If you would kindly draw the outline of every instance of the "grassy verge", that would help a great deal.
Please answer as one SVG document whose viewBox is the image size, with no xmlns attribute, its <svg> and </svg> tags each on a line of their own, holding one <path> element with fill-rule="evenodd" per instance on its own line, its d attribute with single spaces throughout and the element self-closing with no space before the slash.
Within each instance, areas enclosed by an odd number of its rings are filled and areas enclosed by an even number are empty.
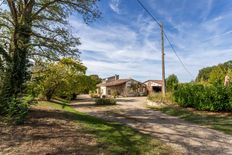
<svg viewBox="0 0 232 155">
<path fill-rule="evenodd" d="M 190 108 L 184 108 L 177 106 L 166 106 L 168 107 L 156 108 L 151 108 L 157 110 L 158 110 L 164 113 L 172 116 L 176 116 L 189 122 L 205 126 L 216 130 L 224 132 L 224 133 L 232 135 L 232 114 L 230 113 L 218 113 L 212 112 L 200 111 L 194 110 Z"/>
<path fill-rule="evenodd" d="M 103 152 L 99 153 L 102 154 L 134 154 L 132 155 L 141 154 L 179 154 L 174 150 L 168 146 L 167 146 L 160 141 L 153 138 L 148 135 L 142 134 L 126 126 L 113 122 L 107 122 L 77 111 L 71 107 L 67 105 L 57 103 L 45 102 L 40 102 L 36 107 L 41 109 L 43 108 L 50 109 L 54 109 L 57 111 L 62 111 L 62 117 L 75 122 L 75 124 L 82 127 L 86 133 L 93 135 L 97 138 L 98 147 L 102 148 Z"/>
<path fill-rule="evenodd" d="M 166 95 L 166 97 L 163 97 L 162 93 L 152 93 L 148 95 L 147 99 L 153 102 L 159 103 L 163 103 L 167 104 L 170 103 L 174 103 L 173 96 L 172 98 L 172 93 L 171 92 L 167 92 Z"/>
</svg>

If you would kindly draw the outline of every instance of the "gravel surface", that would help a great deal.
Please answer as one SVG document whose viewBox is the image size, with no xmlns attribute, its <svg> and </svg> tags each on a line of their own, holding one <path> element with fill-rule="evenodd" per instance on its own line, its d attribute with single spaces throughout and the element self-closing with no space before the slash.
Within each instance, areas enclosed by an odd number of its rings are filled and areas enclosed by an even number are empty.
<svg viewBox="0 0 232 155">
<path fill-rule="evenodd" d="M 146 97 L 141 97 L 119 98 L 116 106 L 95 106 L 93 100 L 87 95 L 81 95 L 76 102 L 71 104 L 79 111 L 84 112 L 97 117 L 107 120 L 120 122 L 127 125 L 132 127 L 141 132 L 149 134 L 162 140 L 171 146 L 180 151 L 186 154 L 200 154 L 221 155 L 232 154 L 232 136 L 210 129 L 193 124 L 187 122 L 182 120 L 175 117 L 169 116 L 158 111 L 151 110 L 146 108 Z"/>
</svg>

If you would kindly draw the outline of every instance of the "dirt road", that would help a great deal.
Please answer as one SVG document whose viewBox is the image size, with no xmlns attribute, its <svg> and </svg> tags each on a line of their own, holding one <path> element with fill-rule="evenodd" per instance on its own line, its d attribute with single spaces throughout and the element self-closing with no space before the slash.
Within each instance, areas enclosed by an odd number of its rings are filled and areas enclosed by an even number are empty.
<svg viewBox="0 0 232 155">
<path fill-rule="evenodd" d="M 221 155 L 232 154 L 232 136 L 223 134 L 223 133 L 210 129 L 186 122 L 175 117 L 169 116 L 158 111 L 151 110 L 146 108 L 146 97 L 119 98 L 116 106 L 95 106 L 93 100 L 86 95 L 80 95 L 78 101 L 72 104 L 79 111 L 84 112 L 97 117 L 112 121 L 117 121 L 132 127 L 136 129 L 141 132 L 149 134 L 162 140 L 173 147 L 187 154 L 200 154 Z"/>
</svg>

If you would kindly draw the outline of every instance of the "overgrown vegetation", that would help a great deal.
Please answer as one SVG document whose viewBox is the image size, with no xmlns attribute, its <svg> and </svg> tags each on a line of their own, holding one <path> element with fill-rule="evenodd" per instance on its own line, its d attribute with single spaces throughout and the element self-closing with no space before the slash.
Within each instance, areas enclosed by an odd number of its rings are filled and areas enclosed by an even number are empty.
<svg viewBox="0 0 232 155">
<path fill-rule="evenodd" d="M 197 110 L 218 111 L 232 111 L 232 86 L 228 87 L 224 87 L 223 85 L 207 85 L 199 84 L 189 83 L 187 84 L 179 84 L 176 88 L 173 94 L 173 96 L 175 100 L 180 106 L 185 107 L 192 107 L 197 109 Z"/>
<path fill-rule="evenodd" d="M 30 79 L 31 72 L 30 68 L 33 63 L 31 60 L 37 61 L 38 60 L 44 59 L 52 61 L 57 61 L 63 57 L 71 57 L 78 60 L 79 56 L 79 52 L 77 47 L 80 43 L 79 38 L 72 35 L 68 25 L 68 17 L 74 13 L 78 13 L 83 16 L 83 19 L 87 22 L 92 21 L 97 18 L 100 14 L 96 5 L 97 0 L 87 0 L 83 1 L 75 0 L 61 0 L 63 1 L 56 0 L 52 1 L 40 0 L 23 0 L 25 1 L 17 0 L 2 1 L 5 4 L 0 6 L 0 70 L 0 114 L 5 116 L 9 115 L 13 117 L 17 115 L 10 114 L 12 110 L 16 113 L 21 111 L 20 105 L 16 106 L 11 106 L 16 102 L 23 105 L 24 103 L 23 98 L 29 95 L 27 90 L 27 86 L 26 82 Z"/>
<path fill-rule="evenodd" d="M 4 121 L 13 122 L 17 124 L 23 123 L 27 114 L 28 114 L 28 110 L 29 104 L 31 100 L 26 98 L 21 99 L 21 100 L 13 98 L 10 100 L 9 100 L 10 102 L 8 106 L 5 110 L 6 116 L 6 120 Z"/>
<path fill-rule="evenodd" d="M 147 99 L 153 102 L 159 103 L 163 103 L 167 104 L 175 102 L 174 101 L 172 94 L 172 92 L 168 92 L 164 98 L 162 94 L 163 93 L 152 93 L 148 95 Z"/>
<path fill-rule="evenodd" d="M 116 99 L 112 98 L 99 98 L 95 99 L 96 106 L 97 105 L 116 105 L 116 101 L 117 103 Z"/>
</svg>

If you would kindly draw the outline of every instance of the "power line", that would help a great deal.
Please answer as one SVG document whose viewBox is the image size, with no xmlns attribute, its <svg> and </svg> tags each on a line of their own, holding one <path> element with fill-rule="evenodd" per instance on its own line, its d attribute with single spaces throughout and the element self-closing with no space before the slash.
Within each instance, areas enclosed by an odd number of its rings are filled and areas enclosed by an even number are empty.
<svg viewBox="0 0 232 155">
<path fill-rule="evenodd" d="M 0 2 L 0 7 L 4 2 L 4 0 L 1 1 L 3 2 Z"/>
<path fill-rule="evenodd" d="M 187 72 L 194 78 L 193 74 L 189 71 L 179 56 L 176 51 L 169 39 L 165 32 L 164 31 L 164 35 L 170 45 L 170 46 L 172 49 L 174 53 L 178 59 L 180 63 L 181 63 L 183 67 L 186 71 Z"/>
<path fill-rule="evenodd" d="M 150 13 L 148 9 L 146 9 L 146 7 L 142 4 L 140 0 L 137 0 L 137 1 L 144 10 L 154 19 L 152 20 L 156 20 L 155 21 L 160 27 L 161 25 L 157 19 L 154 17 L 156 16 L 154 16 Z"/>
<path fill-rule="evenodd" d="M 183 67 L 186 71 L 188 73 L 194 78 L 193 74 L 189 71 L 181 59 L 177 53 L 170 40 L 165 32 L 164 31 L 164 35 L 168 42 L 171 48 L 175 55 L 178 59 L 180 63 L 181 63 Z M 140 5 L 147 13 L 148 14 L 152 17 L 152 18 L 158 25 L 159 26 L 161 27 L 161 25 L 155 16 L 153 16 L 147 8 L 142 4 L 140 0 L 137 0 L 137 1 Z"/>
</svg>

